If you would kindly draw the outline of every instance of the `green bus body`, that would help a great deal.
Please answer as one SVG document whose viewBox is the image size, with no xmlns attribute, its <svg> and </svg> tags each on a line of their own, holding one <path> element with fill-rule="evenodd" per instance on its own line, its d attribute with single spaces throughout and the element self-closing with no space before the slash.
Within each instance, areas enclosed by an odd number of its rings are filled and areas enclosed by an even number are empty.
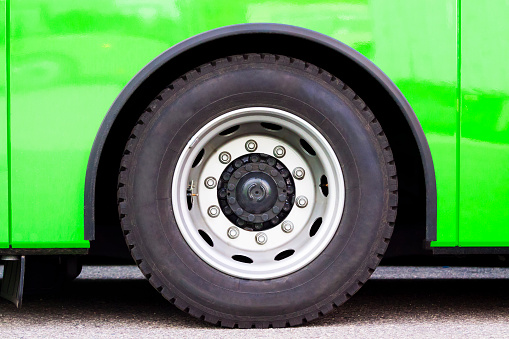
<svg viewBox="0 0 509 339">
<path fill-rule="evenodd" d="M 84 238 L 84 186 L 88 160 L 94 139 L 109 108 L 127 83 L 146 65 L 161 53 L 188 38 L 219 27 L 245 23 L 279 23 L 307 28 L 337 39 L 361 53 L 381 69 L 401 90 L 417 115 L 430 147 L 435 170 L 437 193 L 437 237 L 431 247 L 509 247 L 509 90 L 509 46 L 506 41 L 509 34 L 509 3 L 504 0 L 481 1 L 465 0 L 336 0 L 332 1 L 290 0 L 251 1 L 201 0 L 97 0 L 75 1 L 40 0 L 2 0 L 0 4 L 0 19 L 2 30 L 0 44 L 0 248 L 89 248 L 90 242 Z"/>
</svg>

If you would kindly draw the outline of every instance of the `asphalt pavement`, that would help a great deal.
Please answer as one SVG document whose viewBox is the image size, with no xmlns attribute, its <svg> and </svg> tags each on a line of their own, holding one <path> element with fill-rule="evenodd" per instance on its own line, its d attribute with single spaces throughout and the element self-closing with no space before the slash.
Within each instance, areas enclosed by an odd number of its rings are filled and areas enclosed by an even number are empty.
<svg viewBox="0 0 509 339">
<path fill-rule="evenodd" d="M 224 329 L 206 324 L 182 312 L 163 299 L 145 280 L 135 266 L 86 266 L 79 278 L 58 293 L 25 297 L 22 309 L 18 310 L 6 300 L 0 300 L 0 338 L 92 338 L 112 337 L 119 338 L 172 337 L 185 338 L 271 338 L 275 337 L 292 338 L 445 338 L 509 338 L 509 268 L 443 267 L 379 267 L 373 276 L 355 296 L 342 306 L 316 321 L 298 327 L 279 329 Z"/>
</svg>

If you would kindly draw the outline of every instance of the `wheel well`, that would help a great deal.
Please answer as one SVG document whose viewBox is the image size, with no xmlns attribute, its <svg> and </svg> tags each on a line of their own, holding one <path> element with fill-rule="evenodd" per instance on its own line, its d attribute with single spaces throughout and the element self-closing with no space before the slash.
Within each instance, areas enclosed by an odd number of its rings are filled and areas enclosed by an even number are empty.
<svg viewBox="0 0 509 339">
<path fill-rule="evenodd" d="M 116 191 L 118 170 L 125 144 L 140 114 L 160 90 L 187 71 L 219 58 L 237 54 L 252 53 L 267 53 L 285 55 L 306 61 L 326 70 L 346 83 L 368 104 L 385 131 L 393 152 L 398 174 L 399 186 L 399 204 L 395 230 L 387 255 L 412 254 L 422 254 L 426 231 L 426 186 L 422 159 L 416 140 L 400 106 L 381 84 L 364 68 L 347 56 L 323 44 L 297 36 L 281 34 L 272 34 L 265 32 L 224 36 L 198 45 L 184 51 L 168 61 L 146 78 L 127 100 L 120 110 L 107 135 L 98 163 L 95 190 L 95 206 L 94 221 L 97 241 L 92 243 L 91 254 L 120 251 L 126 253 L 117 213 Z"/>
</svg>

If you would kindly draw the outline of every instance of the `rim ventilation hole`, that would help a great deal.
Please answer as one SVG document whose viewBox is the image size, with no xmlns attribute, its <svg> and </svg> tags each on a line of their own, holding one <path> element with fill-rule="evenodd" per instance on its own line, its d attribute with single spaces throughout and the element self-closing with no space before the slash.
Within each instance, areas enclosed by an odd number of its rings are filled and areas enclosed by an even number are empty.
<svg viewBox="0 0 509 339">
<path fill-rule="evenodd" d="M 276 255 L 277 256 L 273 259 L 276 261 L 280 261 L 287 258 L 291 256 L 295 253 L 295 250 L 291 249 L 283 251 Z"/>
<path fill-rule="evenodd" d="M 195 168 L 200 162 L 203 158 L 205 151 L 206 150 L 202 149 L 197 156 L 194 161 L 192 165 L 192 168 Z"/>
<path fill-rule="evenodd" d="M 188 194 L 187 199 L 187 204 L 188 210 L 191 210 L 193 206 L 193 201 L 192 196 L 189 196 Z"/>
<path fill-rule="evenodd" d="M 240 126 L 238 125 L 234 126 L 233 126 L 225 130 L 220 133 L 218 134 L 222 136 L 227 136 L 232 134 L 238 130 Z"/>
<path fill-rule="evenodd" d="M 215 246 L 214 245 L 212 240 L 208 234 L 204 231 L 202 230 L 200 230 L 198 231 L 200 235 L 207 244 L 211 247 Z"/>
<path fill-rule="evenodd" d="M 250 258 L 246 256 L 242 255 L 236 255 L 232 256 L 232 259 L 239 262 L 249 264 L 253 263 L 253 260 Z"/>
<path fill-rule="evenodd" d="M 269 130 L 276 131 L 282 130 L 282 127 L 276 124 L 269 123 L 263 122 L 262 121 L 261 126 L 264 128 Z"/>
<path fill-rule="evenodd" d="M 316 152 L 314 150 L 304 139 L 300 139 L 300 143 L 302 147 L 308 154 L 312 156 L 316 156 Z"/>
<path fill-rule="evenodd" d="M 320 185 L 319 185 L 323 195 L 326 197 L 327 197 L 329 192 L 328 183 L 327 177 L 324 175 L 322 175 L 320 179 Z"/>
<path fill-rule="evenodd" d="M 318 218 L 317 218 L 311 227 L 310 232 L 310 237 L 313 237 L 318 231 L 322 223 L 322 218 L 320 217 Z"/>
</svg>

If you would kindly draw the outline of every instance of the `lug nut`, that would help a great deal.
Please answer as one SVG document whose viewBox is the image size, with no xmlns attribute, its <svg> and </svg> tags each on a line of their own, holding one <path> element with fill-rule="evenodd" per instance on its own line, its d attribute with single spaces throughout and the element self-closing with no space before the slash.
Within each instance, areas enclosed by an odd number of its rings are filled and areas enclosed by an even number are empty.
<svg viewBox="0 0 509 339">
<path fill-rule="evenodd" d="M 209 216 L 214 218 L 220 215 L 220 210 L 218 206 L 213 205 L 208 208 L 208 214 Z"/>
<path fill-rule="evenodd" d="M 274 156 L 278 158 L 281 158 L 285 156 L 286 152 L 285 148 L 282 146 L 276 146 L 273 151 Z"/>
<path fill-rule="evenodd" d="M 240 160 L 236 160 L 234 164 L 234 165 L 236 168 L 240 168 L 243 164 L 242 160 L 238 159 Z"/>
<path fill-rule="evenodd" d="M 253 152 L 257 149 L 257 145 L 256 141 L 252 140 L 248 140 L 245 144 L 245 147 L 248 152 Z"/>
<path fill-rule="evenodd" d="M 290 221 L 284 221 L 281 226 L 283 232 L 288 233 L 292 232 L 294 228 L 294 226 L 292 222 Z"/>
<path fill-rule="evenodd" d="M 219 159 L 221 163 L 226 164 L 228 164 L 231 160 L 231 154 L 227 152 L 221 152 L 219 155 Z"/>
<path fill-rule="evenodd" d="M 304 196 L 298 196 L 296 199 L 296 205 L 301 208 L 302 208 L 306 207 L 308 203 L 308 199 Z"/>
<path fill-rule="evenodd" d="M 267 161 L 267 164 L 270 166 L 275 166 L 277 162 L 276 159 L 275 159 L 271 157 L 269 157 Z"/>
<path fill-rule="evenodd" d="M 240 233 L 238 228 L 233 226 L 229 228 L 228 227 L 227 233 L 228 237 L 232 239 L 234 239 L 238 237 Z"/>
<path fill-rule="evenodd" d="M 267 221 L 269 218 L 268 214 L 267 213 L 263 213 L 265 214 L 262 214 L 262 219 L 263 221 Z"/>
<path fill-rule="evenodd" d="M 266 243 L 268 239 L 266 234 L 262 232 L 256 234 L 255 238 L 256 242 L 260 245 L 262 245 Z"/>
<path fill-rule="evenodd" d="M 216 179 L 212 177 L 207 177 L 204 182 L 205 186 L 209 189 L 212 189 L 216 187 L 217 183 Z"/>
<path fill-rule="evenodd" d="M 249 214 L 248 217 L 248 221 L 253 222 L 255 220 L 255 216 L 253 214 Z"/>
<path fill-rule="evenodd" d="M 305 174 L 305 170 L 303 168 L 299 167 L 298 167 L 293 170 L 293 177 L 298 180 L 300 180 L 304 178 Z"/>
</svg>

